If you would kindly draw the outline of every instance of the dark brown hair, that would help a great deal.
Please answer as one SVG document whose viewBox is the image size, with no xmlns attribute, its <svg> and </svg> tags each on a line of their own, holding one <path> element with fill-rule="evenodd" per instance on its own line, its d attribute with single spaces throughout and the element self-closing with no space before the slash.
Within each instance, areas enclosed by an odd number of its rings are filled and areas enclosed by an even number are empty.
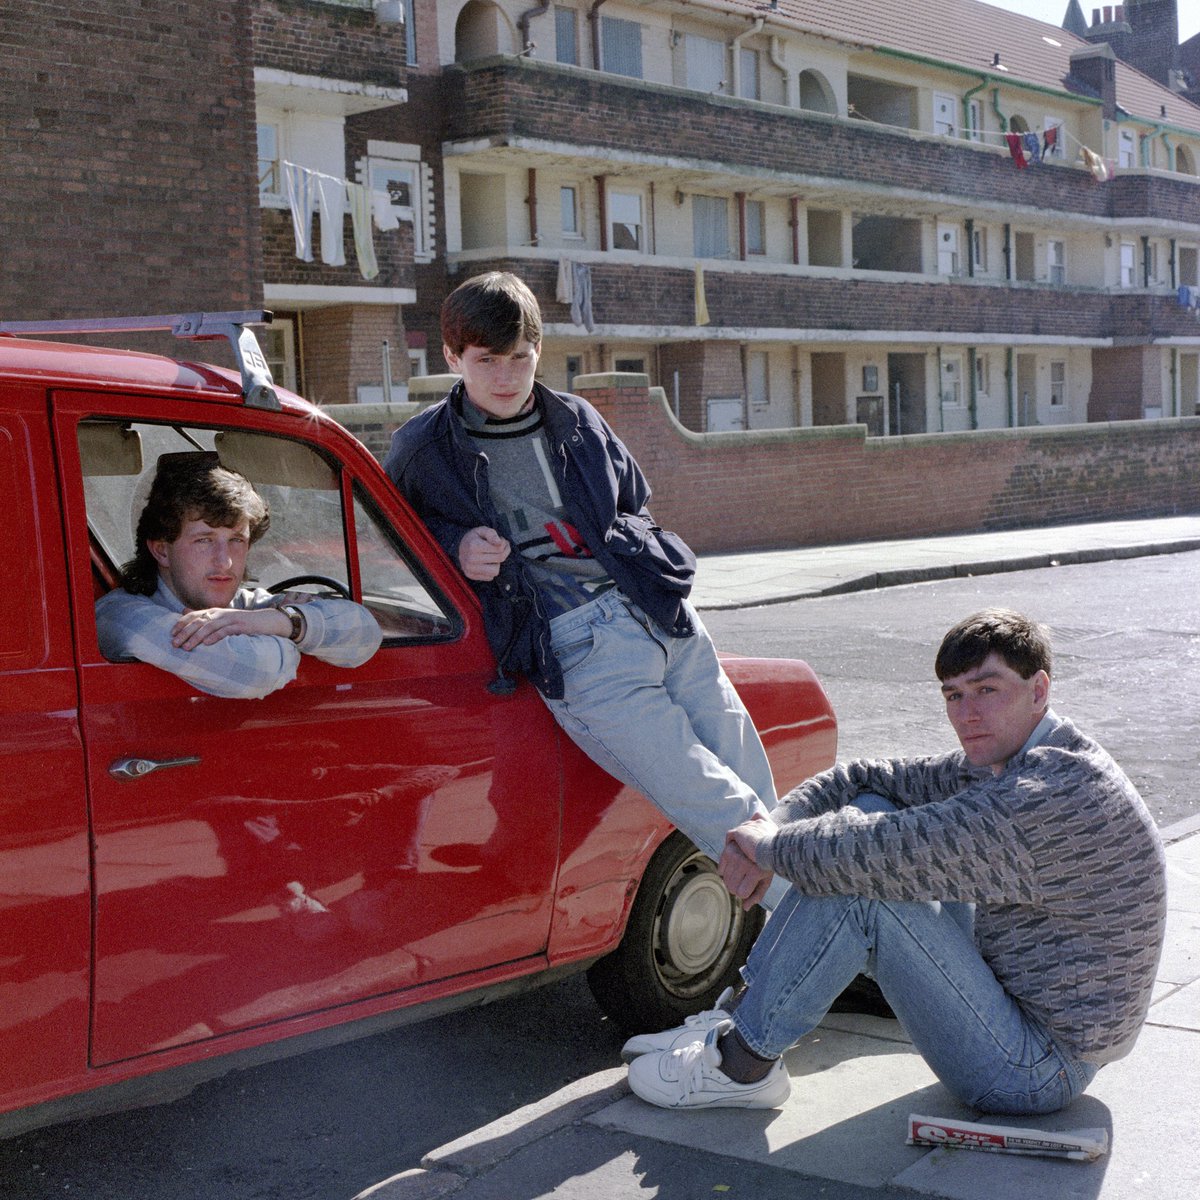
<svg viewBox="0 0 1200 1200">
<path fill-rule="evenodd" d="M 955 677 L 979 666 L 993 652 L 999 655 L 1009 667 L 1027 680 L 1040 670 L 1050 675 L 1052 658 L 1049 631 L 1045 626 L 1013 610 L 1000 608 L 990 608 L 973 614 L 957 624 L 945 635 L 935 660 L 935 672 L 940 681 Z"/>
<path fill-rule="evenodd" d="M 441 311 L 441 329 L 443 341 L 453 354 L 461 356 L 466 347 L 478 346 L 497 354 L 508 354 L 523 339 L 536 346 L 542 341 L 542 320 L 536 297 L 523 281 L 511 273 L 494 271 L 467 279 L 446 298 Z"/>
<path fill-rule="evenodd" d="M 135 556 L 122 567 L 121 578 L 124 589 L 134 594 L 153 595 L 158 583 L 158 565 L 148 547 L 148 541 L 175 542 L 187 520 L 203 520 L 215 528 L 234 528 L 244 519 L 249 523 L 251 545 L 268 530 L 270 519 L 268 505 L 243 475 L 222 466 L 216 453 L 202 451 L 161 455 L 148 497 L 138 521 Z"/>
</svg>

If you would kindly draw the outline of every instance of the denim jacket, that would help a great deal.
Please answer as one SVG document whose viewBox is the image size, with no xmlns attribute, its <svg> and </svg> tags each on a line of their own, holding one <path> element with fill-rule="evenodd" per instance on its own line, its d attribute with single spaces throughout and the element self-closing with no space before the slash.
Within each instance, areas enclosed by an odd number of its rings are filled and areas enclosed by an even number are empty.
<svg viewBox="0 0 1200 1200">
<path fill-rule="evenodd" d="M 651 489 L 633 457 L 599 413 L 581 397 L 555 392 L 535 382 L 535 401 L 541 406 L 554 469 L 568 517 L 597 561 L 605 568 L 620 590 L 672 636 L 691 636 L 696 631 L 684 601 L 691 589 L 696 558 L 680 537 L 657 526 L 646 507 Z M 442 401 L 412 418 L 396 431 L 383 467 L 404 497 L 409 501 L 457 567 L 459 542 L 471 528 L 499 526 L 488 484 L 488 460 L 468 434 L 460 415 L 466 394 L 460 381 Z M 549 620 L 523 558 L 514 552 L 505 560 L 495 580 L 471 583 L 481 601 L 487 636 L 498 661 L 497 691 L 511 691 L 506 670 L 524 672 L 541 692 L 554 699 L 563 696 L 562 675 L 550 647 Z"/>
</svg>

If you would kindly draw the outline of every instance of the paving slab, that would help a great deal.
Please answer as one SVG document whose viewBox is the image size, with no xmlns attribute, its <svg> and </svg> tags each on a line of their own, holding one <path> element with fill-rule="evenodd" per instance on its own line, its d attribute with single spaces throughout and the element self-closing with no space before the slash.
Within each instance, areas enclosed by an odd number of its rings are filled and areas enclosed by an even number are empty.
<svg viewBox="0 0 1200 1200">
<path fill-rule="evenodd" d="M 1061 526 L 810 547 L 702 555 L 691 599 L 699 609 L 728 609 L 945 578 L 1200 549 L 1200 516 L 1186 515 L 1142 520 L 1095 522 Z"/>
</svg>

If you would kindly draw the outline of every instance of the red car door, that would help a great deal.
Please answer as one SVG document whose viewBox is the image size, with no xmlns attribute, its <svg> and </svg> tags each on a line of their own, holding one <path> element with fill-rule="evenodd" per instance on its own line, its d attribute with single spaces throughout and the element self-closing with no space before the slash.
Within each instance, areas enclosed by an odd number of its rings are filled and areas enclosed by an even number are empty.
<svg viewBox="0 0 1200 1200">
<path fill-rule="evenodd" d="M 524 969 L 547 945 L 560 822 L 558 740 L 544 706 L 527 686 L 506 700 L 487 693 L 493 666 L 471 609 L 449 577 L 439 585 L 392 524 L 400 515 L 377 475 L 360 480 L 319 446 L 305 446 L 295 414 L 268 414 L 194 401 L 172 406 L 160 399 L 73 393 L 54 397 L 76 611 L 82 721 L 90 795 L 96 895 L 92 1063 L 97 1065 L 372 998 L 389 1008 L 404 989 L 428 999 L 452 976 L 487 980 Z M 141 663 L 105 661 L 96 647 L 88 534 L 119 562 L 138 509 L 159 452 L 214 446 L 274 477 L 253 480 L 272 504 L 271 545 L 252 550 L 251 569 L 265 587 L 287 575 L 318 574 L 348 582 L 380 619 L 386 643 L 366 665 L 345 671 L 305 655 L 296 680 L 262 700 L 230 700 L 203 694 L 168 672 Z M 137 443 L 136 453 L 105 455 L 114 434 Z M 291 478 L 292 462 L 310 463 Z"/>
</svg>

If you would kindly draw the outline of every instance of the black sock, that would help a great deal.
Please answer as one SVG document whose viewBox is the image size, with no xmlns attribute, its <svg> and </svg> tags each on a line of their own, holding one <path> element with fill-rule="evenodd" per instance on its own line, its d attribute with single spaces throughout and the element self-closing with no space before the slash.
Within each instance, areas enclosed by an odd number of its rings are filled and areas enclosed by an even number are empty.
<svg viewBox="0 0 1200 1200">
<path fill-rule="evenodd" d="M 767 1075 L 778 1059 L 762 1057 L 747 1046 L 735 1027 L 726 1032 L 718 1039 L 717 1048 L 721 1056 L 721 1071 L 731 1079 L 739 1083 L 751 1083 L 759 1081 Z"/>
</svg>

